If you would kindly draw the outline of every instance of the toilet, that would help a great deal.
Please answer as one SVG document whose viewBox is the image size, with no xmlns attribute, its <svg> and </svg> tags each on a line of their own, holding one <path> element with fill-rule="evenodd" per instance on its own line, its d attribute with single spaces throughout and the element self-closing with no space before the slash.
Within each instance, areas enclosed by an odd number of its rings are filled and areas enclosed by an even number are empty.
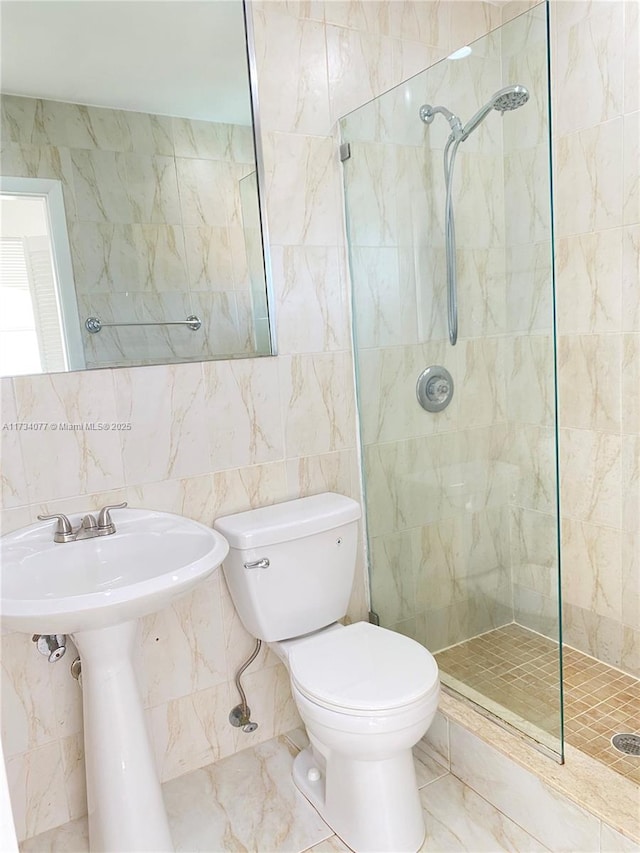
<svg viewBox="0 0 640 853">
<path fill-rule="evenodd" d="M 415 640 L 363 621 L 345 626 L 337 623 L 346 613 L 355 572 L 360 504 L 336 493 L 324 493 L 220 518 L 213 525 L 228 540 L 230 549 L 222 567 L 234 604 L 246 630 L 269 645 L 288 668 L 293 696 L 311 743 L 294 760 L 293 777 L 297 787 L 339 837 L 356 853 L 415 853 L 424 841 L 425 829 L 411 750 L 426 732 L 436 713 L 439 695 L 438 669 L 434 657 Z"/>
</svg>

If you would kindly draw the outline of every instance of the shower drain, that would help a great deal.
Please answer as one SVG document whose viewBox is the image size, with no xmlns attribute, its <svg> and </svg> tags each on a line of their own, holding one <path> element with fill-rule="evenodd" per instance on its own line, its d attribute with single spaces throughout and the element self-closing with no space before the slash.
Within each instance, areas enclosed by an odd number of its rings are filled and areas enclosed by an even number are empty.
<svg viewBox="0 0 640 853">
<path fill-rule="evenodd" d="M 611 738 L 611 742 L 614 747 L 621 752 L 629 755 L 640 756 L 640 735 L 627 733 L 620 733 L 622 734 L 617 734 Z"/>
</svg>

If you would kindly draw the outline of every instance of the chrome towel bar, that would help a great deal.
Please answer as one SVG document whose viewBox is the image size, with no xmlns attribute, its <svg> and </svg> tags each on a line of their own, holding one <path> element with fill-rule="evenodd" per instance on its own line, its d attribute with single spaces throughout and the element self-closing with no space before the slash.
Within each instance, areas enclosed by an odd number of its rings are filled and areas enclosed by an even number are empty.
<svg viewBox="0 0 640 853">
<path fill-rule="evenodd" d="M 161 321 L 105 323 L 96 317 L 91 317 L 87 318 L 84 325 L 88 332 L 95 334 L 101 331 L 103 327 L 118 326 L 144 326 L 167 325 L 185 325 L 193 331 L 199 330 L 202 324 L 200 319 L 195 315 L 189 315 L 186 320 L 176 321 Z"/>
</svg>

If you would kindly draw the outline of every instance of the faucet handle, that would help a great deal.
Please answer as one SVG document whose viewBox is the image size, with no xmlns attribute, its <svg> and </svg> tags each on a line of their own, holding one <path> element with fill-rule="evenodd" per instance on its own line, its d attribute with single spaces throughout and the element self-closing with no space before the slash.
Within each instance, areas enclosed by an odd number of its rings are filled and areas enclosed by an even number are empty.
<svg viewBox="0 0 640 853">
<path fill-rule="evenodd" d="M 55 533 L 70 534 L 72 531 L 72 525 L 66 515 L 62 514 L 54 514 L 50 515 L 37 515 L 38 520 L 53 520 L 57 518 L 58 522 Z"/>
<path fill-rule="evenodd" d="M 65 514 L 54 514 L 50 515 L 37 515 L 38 520 L 52 520 L 57 519 L 58 523 L 54 532 L 54 541 L 58 543 L 63 543 L 71 540 L 73 536 L 73 529 L 70 521 Z"/>
<path fill-rule="evenodd" d="M 109 532 L 115 532 L 115 527 L 110 514 L 110 510 L 124 508 L 129 504 L 125 501 L 115 505 L 107 505 L 100 510 L 97 521 L 97 525 L 99 529 L 114 528 Z"/>
</svg>

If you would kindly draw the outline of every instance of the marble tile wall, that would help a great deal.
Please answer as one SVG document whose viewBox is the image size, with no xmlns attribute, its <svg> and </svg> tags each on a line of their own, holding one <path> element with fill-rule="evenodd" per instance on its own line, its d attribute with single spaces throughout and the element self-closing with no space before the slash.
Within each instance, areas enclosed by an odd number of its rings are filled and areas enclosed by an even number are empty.
<svg viewBox="0 0 640 853">
<path fill-rule="evenodd" d="M 62 180 L 72 261 L 87 367 L 112 366 L 256 352 L 251 288 L 239 182 L 255 169 L 252 128 L 3 95 L 0 129 L 2 140 L 2 173 L 7 176 L 50 177 Z M 93 336 L 84 330 L 83 320 L 94 315 L 106 322 L 181 320 L 194 313 L 204 322 L 198 333 L 179 327 L 106 328 Z"/>
<path fill-rule="evenodd" d="M 45 510 L 77 512 L 118 500 L 178 512 L 209 524 L 221 514 L 328 489 L 359 497 L 340 173 L 333 123 L 336 117 L 427 66 L 455 46 L 494 25 L 499 13 L 491 4 L 430 2 L 382 3 L 354 2 L 271 2 L 253 5 L 271 246 L 279 351 L 277 358 L 126 369 L 2 380 L 2 422 L 21 420 L 131 422 L 133 429 L 96 439 L 94 433 L 42 433 L 37 437 L 2 431 L 3 531 L 27 524 Z M 145 621 L 141 629 L 141 679 L 160 771 L 166 780 L 292 728 L 295 718 L 286 676 L 274 657 L 264 652 L 249 669 L 245 685 L 259 729 L 250 737 L 230 729 L 225 716 L 237 700 L 232 683 L 233 674 L 253 644 L 238 620 L 221 577 L 214 577 L 200 593 Z M 28 637 L 12 634 L 2 636 L 3 742 L 20 838 L 33 836 L 85 812 L 79 690 L 67 671 L 74 649 L 55 667 L 36 654 Z M 30 174 L 61 176 L 73 166 L 36 138 L 24 147 Z M 349 616 L 357 620 L 367 614 L 363 556 L 361 552 Z M 152 145 L 165 146 L 162 128 L 140 129 Z M 194 241 L 202 239 L 194 222 Z"/>
<path fill-rule="evenodd" d="M 549 120 L 547 28 L 544 4 L 504 23 L 500 31 L 503 62 L 503 84 L 518 82 L 528 88 L 530 100 L 515 113 L 505 115 L 503 126 L 505 152 L 505 228 L 507 309 L 510 335 L 507 359 L 507 407 L 510 433 L 509 458 L 518 474 L 511 498 L 510 530 L 514 620 L 556 640 L 559 630 L 557 531 L 555 453 L 555 428 L 551 220 L 549 174 Z M 509 19 L 510 3 L 502 12 Z"/>
<path fill-rule="evenodd" d="M 639 126 L 640 34 L 637 2 L 560 2 L 553 5 L 552 28 L 555 79 L 554 92 L 557 297 L 563 586 L 565 642 L 635 675 L 640 674 L 640 408 L 640 289 L 637 282 L 640 265 L 640 130 Z"/>
</svg>

